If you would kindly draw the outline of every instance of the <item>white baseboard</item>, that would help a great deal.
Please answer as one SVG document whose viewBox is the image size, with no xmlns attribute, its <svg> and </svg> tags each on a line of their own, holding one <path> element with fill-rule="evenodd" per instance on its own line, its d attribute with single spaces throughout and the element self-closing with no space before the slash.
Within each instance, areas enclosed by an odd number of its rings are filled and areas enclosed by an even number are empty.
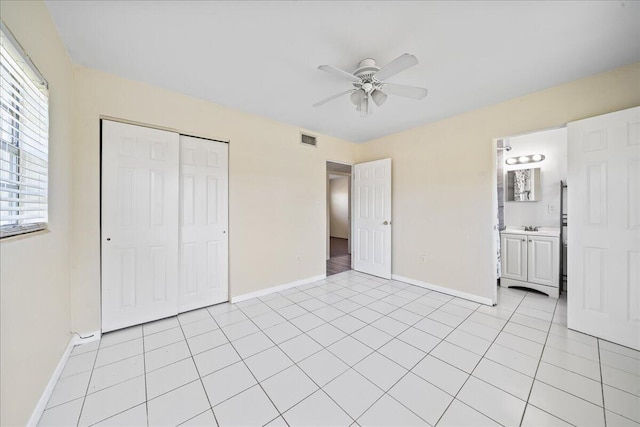
<svg viewBox="0 0 640 427">
<path fill-rule="evenodd" d="M 101 338 L 101 331 L 94 331 L 96 332 L 83 333 L 84 339 L 77 334 L 74 333 L 71 337 L 67 346 L 49 380 L 27 424 L 28 427 L 36 427 L 39 422 L 61 374 L 69 358 L 74 347 L 78 345 L 98 340 Z"/>
<path fill-rule="evenodd" d="M 267 295 L 276 292 L 278 292 L 295 287 L 311 283 L 322 280 L 326 278 L 326 273 L 321 275 L 315 276 L 284 284 L 249 293 L 236 296 L 231 298 L 230 301 L 232 303 L 236 303 L 250 299 Z"/>
<path fill-rule="evenodd" d="M 456 297 L 465 299 L 485 305 L 492 306 L 494 305 L 494 301 L 489 298 L 487 298 L 459 291 L 449 288 L 424 282 L 414 279 L 394 274 L 392 274 L 392 279 L 435 291 Z"/>
</svg>

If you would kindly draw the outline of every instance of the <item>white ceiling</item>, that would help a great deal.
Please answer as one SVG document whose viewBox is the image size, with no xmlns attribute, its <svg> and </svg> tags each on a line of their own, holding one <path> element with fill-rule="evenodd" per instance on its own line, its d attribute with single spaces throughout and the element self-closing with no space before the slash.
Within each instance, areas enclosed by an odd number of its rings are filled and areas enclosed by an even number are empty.
<svg viewBox="0 0 640 427">
<path fill-rule="evenodd" d="M 568 2 L 503 1 L 443 2 L 356 1 L 352 2 L 254 1 L 211 2 L 199 1 L 50 1 L 46 2 L 72 59 L 82 65 L 155 85 L 358 143 L 631 63 L 640 61 L 640 1 Z M 348 81 L 316 69 L 319 64 L 330 64 L 353 72 L 361 58 L 373 57 L 382 65 L 406 52 L 416 55 L 420 64 L 389 79 L 389 82 L 428 87 L 431 92 L 422 102 L 393 96 L 370 116 L 362 119 L 346 96 L 316 109 L 312 103 L 351 87 Z"/>
</svg>

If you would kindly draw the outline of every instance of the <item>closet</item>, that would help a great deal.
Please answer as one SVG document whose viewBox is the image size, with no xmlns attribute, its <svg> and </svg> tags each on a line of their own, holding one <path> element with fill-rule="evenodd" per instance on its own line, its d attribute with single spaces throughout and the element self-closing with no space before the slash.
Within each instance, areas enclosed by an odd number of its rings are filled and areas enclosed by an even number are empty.
<svg viewBox="0 0 640 427">
<path fill-rule="evenodd" d="M 174 315 L 228 300 L 228 143 L 187 136 L 168 131 L 102 119 L 101 126 L 101 261 L 102 331 L 106 332 Z"/>
</svg>

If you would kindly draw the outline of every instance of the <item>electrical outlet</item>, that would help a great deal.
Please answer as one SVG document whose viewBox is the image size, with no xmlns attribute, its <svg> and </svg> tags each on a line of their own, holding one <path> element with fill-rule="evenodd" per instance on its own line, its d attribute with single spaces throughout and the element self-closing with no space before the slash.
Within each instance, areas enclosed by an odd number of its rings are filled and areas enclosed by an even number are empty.
<svg viewBox="0 0 640 427">
<path fill-rule="evenodd" d="M 301 258 L 301 256 L 299 255 L 296 256 L 296 261 L 299 262 L 300 262 Z"/>
<path fill-rule="evenodd" d="M 420 262 L 425 263 L 426 263 L 426 258 L 427 258 L 426 254 L 422 254 L 420 258 Z"/>
<path fill-rule="evenodd" d="M 556 205 L 550 204 L 548 206 L 548 213 L 551 214 L 557 213 Z"/>
</svg>

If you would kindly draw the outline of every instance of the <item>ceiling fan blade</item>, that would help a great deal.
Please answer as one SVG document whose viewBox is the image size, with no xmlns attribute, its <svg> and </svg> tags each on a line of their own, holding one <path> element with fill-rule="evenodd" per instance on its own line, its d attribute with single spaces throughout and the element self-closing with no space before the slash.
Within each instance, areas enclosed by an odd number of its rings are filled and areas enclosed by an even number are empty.
<svg viewBox="0 0 640 427">
<path fill-rule="evenodd" d="M 386 83 L 383 87 L 385 91 L 389 94 L 410 98 L 417 99 L 417 100 L 422 99 L 427 96 L 428 90 L 424 88 L 396 84 Z"/>
<path fill-rule="evenodd" d="M 394 75 L 411 67 L 418 64 L 417 58 L 413 55 L 406 53 L 387 64 L 374 74 L 374 78 L 380 81 L 383 81 Z"/>
<path fill-rule="evenodd" d="M 313 107 L 318 107 L 327 103 L 328 102 L 347 94 L 354 92 L 357 89 L 351 89 L 346 91 L 345 91 L 332 96 L 322 100 L 314 104 L 313 103 Z"/>
<path fill-rule="evenodd" d="M 359 82 L 360 80 L 361 79 L 351 73 L 348 72 L 330 65 L 321 65 L 317 68 L 323 71 L 341 76 L 355 82 Z"/>
</svg>

